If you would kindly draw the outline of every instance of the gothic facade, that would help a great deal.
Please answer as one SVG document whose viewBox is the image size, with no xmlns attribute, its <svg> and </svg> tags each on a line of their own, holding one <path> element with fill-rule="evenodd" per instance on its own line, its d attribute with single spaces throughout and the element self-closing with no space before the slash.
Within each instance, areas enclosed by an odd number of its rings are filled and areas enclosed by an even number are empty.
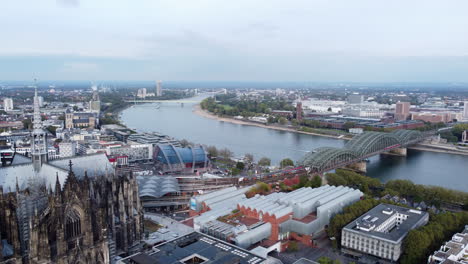
<svg viewBox="0 0 468 264">
<path fill-rule="evenodd" d="M 138 247 L 142 234 L 142 211 L 139 200 L 136 179 L 130 175 L 126 176 L 100 176 L 91 178 L 86 175 L 81 179 L 76 177 L 71 170 L 62 188 L 58 176 L 55 188 L 32 184 L 26 190 L 6 193 L 0 187 L 0 237 L 2 241 L 0 245 L 0 263 L 56 263 L 60 264 L 91 263 L 110 263 L 110 258 L 121 253 L 130 252 Z"/>
</svg>

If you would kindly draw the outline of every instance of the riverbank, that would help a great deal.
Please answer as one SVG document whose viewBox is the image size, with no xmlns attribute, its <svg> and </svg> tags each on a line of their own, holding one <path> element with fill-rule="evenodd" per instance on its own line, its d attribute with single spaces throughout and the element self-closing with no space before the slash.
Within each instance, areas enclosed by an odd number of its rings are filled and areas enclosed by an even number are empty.
<svg viewBox="0 0 468 264">
<path fill-rule="evenodd" d="M 422 144 L 418 144 L 414 146 L 408 147 L 408 149 L 432 152 L 450 154 L 459 155 L 463 155 L 468 156 L 468 151 L 466 151 L 450 148 L 445 147 L 431 144 L 427 144 L 423 143 Z"/>
<path fill-rule="evenodd" d="M 226 117 L 220 117 L 205 110 L 201 108 L 200 104 L 194 105 L 194 107 L 192 112 L 198 115 L 203 117 L 217 120 L 222 122 L 226 122 L 234 124 L 260 127 L 268 129 L 291 132 L 316 136 L 326 137 L 331 138 L 346 140 L 350 140 L 351 139 L 341 135 L 340 136 L 323 134 L 310 132 L 300 131 L 294 128 L 283 127 L 272 125 L 267 125 L 260 123 L 242 120 Z"/>
</svg>

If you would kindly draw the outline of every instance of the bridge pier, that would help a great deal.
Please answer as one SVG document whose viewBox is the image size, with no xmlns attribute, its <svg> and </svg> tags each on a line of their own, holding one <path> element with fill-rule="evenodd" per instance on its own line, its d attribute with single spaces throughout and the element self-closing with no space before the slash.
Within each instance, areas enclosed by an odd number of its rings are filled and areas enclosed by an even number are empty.
<svg viewBox="0 0 468 264">
<path fill-rule="evenodd" d="M 358 161 L 360 162 L 353 163 L 346 166 L 345 168 L 358 172 L 362 173 L 366 173 L 367 171 L 367 162 L 365 161 Z"/>
<path fill-rule="evenodd" d="M 387 152 L 383 152 L 382 154 L 387 155 L 404 156 L 407 156 L 407 148 L 396 148 L 394 149 L 393 149 Z"/>
</svg>

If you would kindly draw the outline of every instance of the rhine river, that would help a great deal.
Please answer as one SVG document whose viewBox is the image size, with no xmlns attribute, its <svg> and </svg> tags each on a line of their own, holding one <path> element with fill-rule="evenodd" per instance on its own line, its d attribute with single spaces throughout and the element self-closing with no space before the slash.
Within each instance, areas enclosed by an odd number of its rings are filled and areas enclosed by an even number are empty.
<svg viewBox="0 0 468 264">
<path fill-rule="evenodd" d="M 121 120 L 130 128 L 135 129 L 139 132 L 159 132 L 178 139 L 184 139 L 198 144 L 213 145 L 218 148 L 227 148 L 233 151 L 236 157 L 240 157 L 247 153 L 252 153 L 257 161 L 262 157 L 269 157 L 276 165 L 282 158 L 292 158 L 295 162 L 312 149 L 325 146 L 341 147 L 347 142 L 337 139 L 275 130 L 252 126 L 233 124 L 203 117 L 193 113 L 194 101 L 200 101 L 207 96 L 199 96 L 188 100 L 182 105 L 178 103 L 162 103 L 159 108 L 154 104 L 140 104 L 128 108 L 121 113 Z M 408 150 L 408 157 L 384 156 L 373 156 L 367 164 L 367 175 L 381 180 L 385 182 L 394 179 L 407 179 L 419 184 L 435 185 L 464 191 L 468 191 L 468 156 L 429 152 L 412 150 Z"/>
</svg>

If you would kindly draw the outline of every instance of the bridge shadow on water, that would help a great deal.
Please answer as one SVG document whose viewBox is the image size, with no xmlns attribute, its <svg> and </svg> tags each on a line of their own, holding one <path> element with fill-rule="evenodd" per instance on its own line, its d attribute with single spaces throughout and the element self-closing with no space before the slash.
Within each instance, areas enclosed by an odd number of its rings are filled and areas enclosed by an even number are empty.
<svg viewBox="0 0 468 264">
<path fill-rule="evenodd" d="M 386 154 L 379 155 L 372 157 L 367 165 L 367 171 L 366 175 L 372 177 L 377 178 L 384 182 L 395 179 L 395 175 L 401 175 L 402 170 L 404 170 L 414 162 L 420 159 L 423 155 L 422 151 L 411 150 L 407 150 L 407 156 L 385 155 Z M 401 179 L 410 179 L 412 176 L 408 175 Z"/>
</svg>

